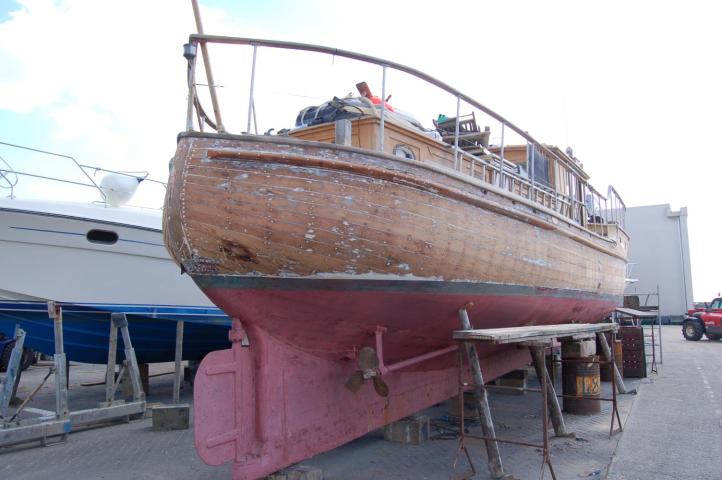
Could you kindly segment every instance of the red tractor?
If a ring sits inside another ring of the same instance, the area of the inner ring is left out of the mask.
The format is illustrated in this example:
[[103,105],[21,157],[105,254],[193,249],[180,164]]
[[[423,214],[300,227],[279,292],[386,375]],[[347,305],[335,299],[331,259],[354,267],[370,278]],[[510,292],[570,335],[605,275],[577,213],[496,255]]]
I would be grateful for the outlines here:
[[714,299],[708,307],[689,310],[682,324],[682,332],[685,339],[692,341],[698,341],[704,335],[710,340],[718,340],[722,339],[722,297]]

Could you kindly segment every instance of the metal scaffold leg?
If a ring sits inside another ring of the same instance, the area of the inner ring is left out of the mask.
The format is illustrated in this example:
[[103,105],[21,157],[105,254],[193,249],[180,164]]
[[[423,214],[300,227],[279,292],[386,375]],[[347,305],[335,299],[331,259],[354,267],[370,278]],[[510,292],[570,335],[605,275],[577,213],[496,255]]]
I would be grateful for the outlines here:
[[557,479],[551,461],[550,450],[549,446],[548,423],[549,414],[548,410],[549,400],[548,389],[549,385],[548,381],[549,377],[544,360],[544,347],[529,347],[533,357],[541,357],[542,361],[541,366],[543,372],[541,376],[542,404],[543,445],[542,450],[543,460],[540,472],[540,478],[543,478],[544,467],[548,467],[553,480]]
[[465,443],[465,408],[464,395],[465,391],[464,387],[463,370],[463,353],[461,348],[457,350],[458,378],[458,386],[459,418],[459,442],[452,466],[452,470],[456,470],[461,452],[463,452],[469,465],[469,470],[461,475],[454,477],[459,480],[465,480],[474,477],[477,472]]
[[656,350],[657,344],[655,338],[655,326],[654,323],[651,327],[651,336],[652,358],[652,362],[650,370],[650,373],[658,373],[656,357]]

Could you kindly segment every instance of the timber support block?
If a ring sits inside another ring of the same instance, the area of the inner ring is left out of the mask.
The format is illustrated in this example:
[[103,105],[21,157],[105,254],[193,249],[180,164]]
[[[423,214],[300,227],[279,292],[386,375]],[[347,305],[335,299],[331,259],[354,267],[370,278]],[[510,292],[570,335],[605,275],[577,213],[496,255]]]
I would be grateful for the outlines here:
[[190,407],[186,404],[181,404],[177,405],[165,405],[157,406],[152,409],[152,428],[159,430],[172,430],[189,429],[189,413]]
[[323,480],[323,474],[321,469],[315,467],[298,464],[284,469],[267,476],[264,480]]
[[384,430],[384,438],[388,441],[416,445],[424,444],[430,437],[430,420],[428,416],[412,416],[387,425]]

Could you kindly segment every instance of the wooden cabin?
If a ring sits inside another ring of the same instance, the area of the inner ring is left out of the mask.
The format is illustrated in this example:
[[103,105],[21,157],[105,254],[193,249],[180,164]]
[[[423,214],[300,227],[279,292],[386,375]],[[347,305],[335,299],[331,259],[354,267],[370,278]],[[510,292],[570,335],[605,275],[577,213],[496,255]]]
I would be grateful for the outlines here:
[[[454,119],[445,119],[446,128],[440,128],[436,131],[423,131],[391,112],[387,112],[384,119],[383,152],[422,162],[431,162],[467,174],[488,184],[529,199],[557,212],[578,224],[599,233],[607,230],[589,225],[601,219],[591,211],[588,200],[593,189],[588,185],[589,176],[583,171],[580,162],[557,147],[545,145],[544,149],[530,144],[504,146],[502,162],[500,146],[488,146],[489,130],[477,129],[479,142],[474,144],[474,135],[467,130],[461,130],[466,141],[455,154],[453,135],[449,136],[449,126],[456,123]],[[320,142],[342,144],[369,150],[381,150],[381,121],[377,111],[376,114],[300,128],[291,131],[288,135],[295,138]]]

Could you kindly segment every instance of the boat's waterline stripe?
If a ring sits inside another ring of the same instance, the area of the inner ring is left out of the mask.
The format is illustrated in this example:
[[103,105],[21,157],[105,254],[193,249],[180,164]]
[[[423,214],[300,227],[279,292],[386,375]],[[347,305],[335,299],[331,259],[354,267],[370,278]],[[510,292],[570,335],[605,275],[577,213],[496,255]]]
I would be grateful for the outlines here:
[[204,275],[194,274],[193,278],[202,290],[218,289],[268,290],[289,291],[344,291],[441,294],[543,297],[600,300],[618,303],[623,296],[569,289],[480,282],[407,280],[326,279],[308,278],[255,277],[231,275]]
[[[66,231],[43,229],[33,228],[27,227],[23,227],[9,226],[9,228],[18,230],[31,231],[45,233],[50,233],[68,235],[85,237],[87,233],[70,232]],[[164,247],[164,245],[159,243],[147,242],[143,241],[118,238],[118,242],[125,242],[141,244]]]

